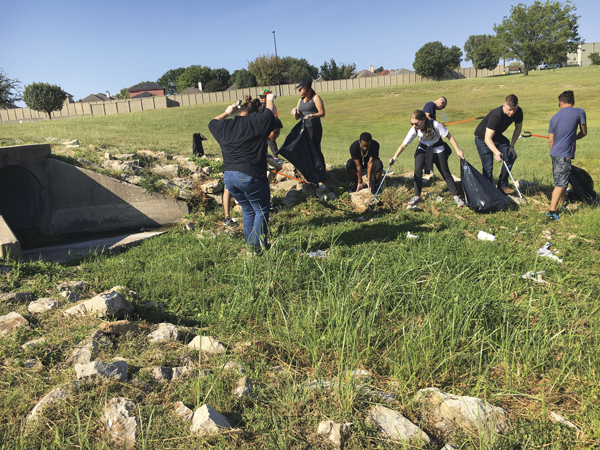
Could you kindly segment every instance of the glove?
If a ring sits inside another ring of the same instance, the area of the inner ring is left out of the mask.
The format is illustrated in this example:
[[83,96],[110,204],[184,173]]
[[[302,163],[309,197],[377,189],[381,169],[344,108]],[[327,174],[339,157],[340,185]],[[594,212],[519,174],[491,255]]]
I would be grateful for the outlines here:
[[272,93],[267,95],[266,99],[269,100],[273,101],[277,96],[275,93]]
[[238,107],[237,103],[234,103],[234,104],[227,107],[225,111],[228,115],[229,115],[233,114],[234,110]]
[[295,116],[298,112],[297,108],[293,108],[291,112],[291,115],[294,116]]
[[390,159],[389,164],[390,166],[394,164],[396,162],[397,158],[395,157],[394,157]]
[[309,114],[305,116],[304,115],[303,120],[307,121],[311,119],[312,119],[313,115],[311,114]]

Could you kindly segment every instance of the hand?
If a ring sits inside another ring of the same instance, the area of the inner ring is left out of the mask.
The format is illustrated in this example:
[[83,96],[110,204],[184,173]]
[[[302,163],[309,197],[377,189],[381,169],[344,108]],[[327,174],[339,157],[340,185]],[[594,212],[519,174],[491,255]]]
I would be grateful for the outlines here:
[[462,150],[458,149],[456,149],[456,151],[457,155],[461,158],[459,159],[465,159],[464,156],[464,154]]
[[369,188],[370,190],[371,186],[370,182],[371,181],[367,182],[367,188]]
[[391,166],[392,165],[396,162],[397,158],[396,157],[392,157],[389,161],[389,165]]
[[514,147],[511,146],[509,149],[509,155],[513,154],[512,155],[515,159],[517,155],[515,150]]
[[309,115],[304,116],[303,120],[307,121],[311,119],[312,119],[313,115],[311,114],[307,114]]
[[266,98],[268,102],[268,100],[274,101],[273,100],[278,96],[274,93],[271,93],[269,94],[268,94]]
[[501,162],[503,161],[503,158],[501,153],[499,152],[497,153],[495,153],[494,158],[496,161]]
[[228,115],[232,115],[234,111],[238,108],[238,106],[237,102],[227,107],[225,111]]
[[357,192],[363,189],[364,187],[362,183],[360,183],[357,185],[357,189],[356,192]]
[[293,108],[291,112],[291,115],[294,116],[298,114],[298,112],[297,108]]

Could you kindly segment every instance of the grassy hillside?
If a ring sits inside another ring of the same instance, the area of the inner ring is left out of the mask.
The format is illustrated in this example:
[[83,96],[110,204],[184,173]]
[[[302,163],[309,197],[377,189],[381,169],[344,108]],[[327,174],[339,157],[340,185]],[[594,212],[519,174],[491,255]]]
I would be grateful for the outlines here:
[[[314,437],[317,424],[323,419],[355,423],[345,449],[407,448],[383,441],[366,419],[376,399],[351,387],[355,381],[329,390],[308,390],[298,385],[310,379],[344,379],[344,370],[365,369],[372,374],[367,386],[395,395],[391,407],[427,429],[434,439],[433,450],[442,448],[446,438],[425,424],[413,397],[419,389],[434,386],[446,392],[482,398],[509,411],[513,429],[489,447],[476,436],[464,436],[462,449],[584,449],[600,447],[600,324],[597,317],[600,310],[600,210],[575,202],[553,223],[545,220],[551,186],[549,153],[545,140],[532,138],[516,146],[520,156],[514,176],[542,182],[543,191],[528,195],[528,205],[503,213],[483,215],[455,207],[443,181],[424,190],[443,197],[441,204],[427,198],[421,212],[406,212],[403,207],[413,192],[394,177],[381,195],[382,205],[359,215],[341,188],[338,199],[327,203],[311,198],[298,206],[271,214],[270,249],[261,257],[246,257],[242,238],[222,231],[220,211],[198,211],[189,218],[198,225],[193,233],[181,227],[117,256],[93,256],[64,266],[3,261],[14,270],[0,276],[0,292],[32,291],[36,297],[58,296],[55,285],[65,280],[85,280],[90,286],[87,297],[120,284],[139,293],[134,319],[140,319],[140,332],[131,338],[113,338],[113,346],[99,351],[95,358],[106,362],[119,355],[128,359],[130,383],[98,382],[88,384],[69,402],[50,407],[36,429],[25,432],[22,421],[43,395],[75,375],[65,359],[73,347],[99,326],[99,319],[65,320],[58,309],[41,316],[28,315],[26,304],[0,302],[0,316],[14,310],[30,318],[31,330],[0,338],[0,441],[3,448],[108,448],[102,418],[103,405],[116,395],[136,400],[144,434],[136,448],[331,448]],[[446,113],[454,120],[484,115],[510,93],[518,94],[525,113],[525,130],[545,134],[560,92],[573,87],[578,105],[587,109],[590,135],[578,145],[578,162],[598,179],[600,172],[594,149],[599,142],[599,67],[533,73],[528,77],[512,76],[325,94],[324,149],[327,158],[340,165],[346,158],[347,146],[363,131],[370,131],[382,144],[384,157],[391,155],[408,130],[410,112],[442,93],[450,99]],[[206,132],[206,123],[225,106],[213,105],[146,112],[124,116],[0,126],[0,137],[35,142],[42,137],[77,138],[84,143],[125,150],[148,148],[190,153],[192,131]],[[194,327],[221,340],[231,348],[230,355],[201,356],[184,346],[195,334],[187,328],[179,342],[150,345],[145,337],[152,324],[165,321]],[[235,422],[237,431],[216,437],[189,436],[189,426],[171,413],[171,402],[182,401],[193,410],[206,402]],[[197,362],[193,376],[171,383],[152,383],[146,367],[166,365],[187,354]],[[255,385],[256,395],[240,401],[230,395],[235,378],[222,372],[222,364],[231,359],[242,364]],[[470,159],[479,165],[472,139],[472,123],[451,128]],[[557,411],[582,429],[582,434],[550,422],[548,413]],[[563,263],[537,256],[535,252],[549,240]],[[277,101],[287,129],[294,122],[282,113],[295,105],[293,98]],[[497,235],[497,242],[482,242],[472,237],[482,230]],[[24,351],[21,344],[43,335],[47,343]],[[35,373],[25,367],[25,360],[34,358],[44,364]],[[529,271],[545,271],[540,282],[520,277]],[[409,148],[399,162],[407,169],[413,165]],[[307,251],[328,250],[325,259],[309,258]],[[418,240],[407,239],[408,232],[418,235]]]

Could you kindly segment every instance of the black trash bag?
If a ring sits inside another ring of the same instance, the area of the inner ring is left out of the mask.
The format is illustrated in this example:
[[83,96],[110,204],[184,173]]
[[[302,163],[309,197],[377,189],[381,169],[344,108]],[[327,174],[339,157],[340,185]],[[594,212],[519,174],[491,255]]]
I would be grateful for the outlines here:
[[300,120],[289,133],[278,152],[278,157],[283,157],[295,166],[302,174],[308,182],[316,184],[325,180],[326,171],[321,162],[313,142],[305,126],[304,120]]
[[495,185],[488,180],[464,159],[460,159],[461,171],[461,181],[464,194],[465,205],[475,211],[484,213],[485,212],[506,211],[509,207],[508,199],[497,189]]
[[581,200],[593,205],[598,203],[600,199],[596,192],[594,190],[594,182],[590,175],[584,170],[573,165],[571,171],[569,178],[569,182],[573,189],[568,191],[567,198],[571,200]]
[[196,156],[203,156],[204,152],[203,148],[202,141],[207,140],[202,134],[198,133],[194,133],[193,136],[193,155]]

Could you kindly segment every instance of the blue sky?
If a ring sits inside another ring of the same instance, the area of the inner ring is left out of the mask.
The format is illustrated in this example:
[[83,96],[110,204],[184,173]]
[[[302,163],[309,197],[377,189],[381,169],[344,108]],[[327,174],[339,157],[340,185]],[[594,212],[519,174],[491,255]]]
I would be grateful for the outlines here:
[[[510,7],[518,2],[511,0],[484,1],[480,0],[436,0],[411,2],[386,0],[359,1],[355,0],[308,2],[257,1],[253,2],[240,0],[193,2],[182,0],[161,1],[113,0],[94,2],[83,0],[8,0],[2,7],[2,43],[0,49],[0,66],[10,78],[18,78],[23,86],[40,81],[58,84],[78,100],[90,94],[108,91],[112,94],[141,81],[156,80],[170,69],[196,64],[233,71],[247,66],[247,62],[264,53],[274,53],[272,30],[276,32],[278,55],[304,58],[317,67],[333,58],[339,63],[355,63],[358,70],[382,66],[387,69],[411,68],[415,52],[428,41],[441,41],[445,46],[457,45],[462,49],[469,34],[494,34],[493,26],[510,14]],[[576,0],[580,34],[586,42],[600,42],[600,29],[597,25],[600,14],[600,0]],[[471,64],[463,62],[463,68]]]

